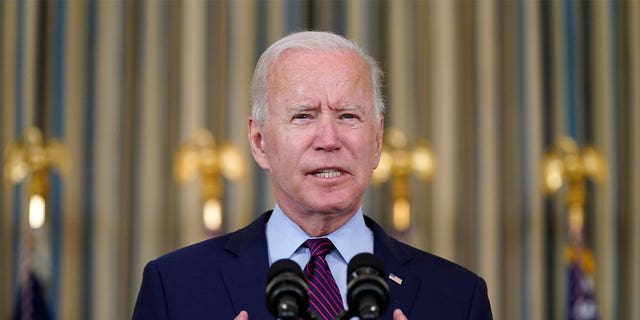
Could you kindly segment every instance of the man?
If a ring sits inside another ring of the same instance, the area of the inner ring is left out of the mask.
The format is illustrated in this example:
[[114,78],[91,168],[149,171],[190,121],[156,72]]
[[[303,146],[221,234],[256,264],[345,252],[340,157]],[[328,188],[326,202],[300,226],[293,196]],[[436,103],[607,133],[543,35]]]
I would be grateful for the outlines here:
[[[384,275],[390,288],[390,306],[381,319],[492,319],[485,281],[462,267],[392,239],[372,220],[363,215],[361,207],[364,194],[381,154],[383,127],[383,104],[380,91],[381,72],[375,61],[350,41],[338,35],[322,32],[299,32],[281,39],[266,50],[257,63],[252,86],[252,113],[248,123],[250,145],[253,156],[258,165],[270,173],[276,202],[275,208],[239,231],[181,249],[152,261],[146,266],[134,314],[134,319],[274,319],[267,310],[265,299],[266,273],[271,263],[284,258],[293,259],[304,269],[312,258],[328,265],[328,274],[341,308],[346,308],[346,265],[359,252],[372,252],[381,259],[388,274]],[[311,254],[313,245],[306,239],[329,238],[329,253],[321,259]],[[328,309],[312,299],[312,307]]]

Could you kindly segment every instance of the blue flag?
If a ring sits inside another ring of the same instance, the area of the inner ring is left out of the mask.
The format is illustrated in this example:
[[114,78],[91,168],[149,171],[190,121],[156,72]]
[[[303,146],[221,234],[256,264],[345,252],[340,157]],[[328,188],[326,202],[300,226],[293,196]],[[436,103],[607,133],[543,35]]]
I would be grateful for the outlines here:
[[18,320],[48,320],[52,318],[48,309],[45,298],[42,286],[36,275],[31,272],[26,280],[21,285],[13,319]]
[[568,319],[573,320],[594,320],[599,319],[596,301],[595,302],[594,285],[592,276],[593,270],[593,259],[591,254],[588,250],[578,246],[572,246],[568,251],[569,264],[568,267],[568,290],[569,294]]

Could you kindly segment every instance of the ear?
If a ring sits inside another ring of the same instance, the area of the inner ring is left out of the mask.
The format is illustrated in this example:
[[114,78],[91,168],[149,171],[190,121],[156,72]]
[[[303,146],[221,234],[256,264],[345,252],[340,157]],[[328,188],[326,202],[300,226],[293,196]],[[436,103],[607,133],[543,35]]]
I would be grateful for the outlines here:
[[255,161],[263,169],[269,169],[269,163],[264,149],[265,143],[263,133],[264,126],[259,126],[256,122],[252,117],[249,117],[248,124],[248,135],[251,151]]
[[376,134],[375,143],[376,143],[374,169],[377,168],[381,155],[383,144],[384,121],[384,116],[380,116],[380,121],[377,128],[376,129]]

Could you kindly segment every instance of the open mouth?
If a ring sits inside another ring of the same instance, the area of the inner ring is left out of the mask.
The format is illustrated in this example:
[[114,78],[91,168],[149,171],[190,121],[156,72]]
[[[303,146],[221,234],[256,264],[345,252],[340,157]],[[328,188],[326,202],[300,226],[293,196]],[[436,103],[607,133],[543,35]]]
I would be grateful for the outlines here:
[[344,172],[340,170],[336,169],[321,169],[316,171],[315,170],[312,174],[316,177],[321,178],[335,178],[340,176],[344,174]]

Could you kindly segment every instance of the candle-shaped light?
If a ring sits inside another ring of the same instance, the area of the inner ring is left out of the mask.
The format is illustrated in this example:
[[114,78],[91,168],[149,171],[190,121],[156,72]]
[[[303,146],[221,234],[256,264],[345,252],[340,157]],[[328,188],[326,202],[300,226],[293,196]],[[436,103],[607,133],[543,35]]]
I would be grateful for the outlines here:
[[223,222],[222,202],[223,186],[223,177],[231,181],[236,181],[245,175],[245,162],[238,148],[232,144],[225,141],[218,143],[210,132],[200,129],[192,138],[184,142],[176,152],[174,164],[174,176],[179,183],[185,183],[199,177],[201,178],[202,219],[206,229],[212,232],[220,232]]
[[45,142],[41,131],[35,127],[28,127],[25,131],[22,141],[11,144],[6,150],[4,172],[7,179],[12,183],[17,183],[27,180],[28,216],[29,226],[33,229],[37,229],[43,226],[46,221],[46,204],[48,189],[48,174],[50,168],[56,168],[62,172],[66,172],[66,153],[63,146],[53,138]]
[[411,206],[410,202],[411,198],[409,179],[412,174],[416,175],[421,181],[428,181],[432,176],[435,169],[435,162],[432,152],[426,143],[422,142],[417,142],[412,148],[408,144],[407,137],[403,132],[396,128],[388,128],[386,130],[380,162],[373,175],[373,184],[378,186],[387,181],[391,180],[391,195],[393,200],[392,211],[392,221],[395,231],[402,232],[407,231],[411,223]]

